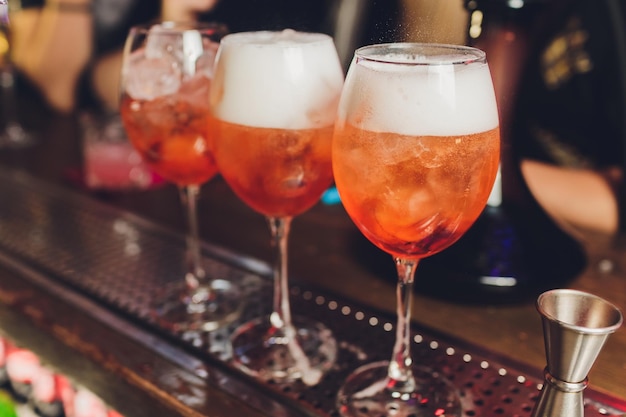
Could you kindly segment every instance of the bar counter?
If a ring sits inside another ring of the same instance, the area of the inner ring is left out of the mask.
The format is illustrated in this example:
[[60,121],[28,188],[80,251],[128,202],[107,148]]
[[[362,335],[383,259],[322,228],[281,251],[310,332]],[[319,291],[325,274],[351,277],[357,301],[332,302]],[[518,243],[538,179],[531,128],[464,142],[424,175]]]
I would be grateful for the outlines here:
[[[59,301],[75,295],[49,296],[69,292],[64,288],[46,284],[38,289],[26,286],[9,257],[3,254],[0,259],[0,329],[27,345],[40,343],[38,332],[46,332],[51,344],[41,350],[50,362],[77,377],[82,373],[91,375],[91,386],[128,417],[150,415],[187,415],[204,415],[208,403],[213,405],[210,415],[308,415],[286,401],[284,408],[262,410],[237,396],[235,392],[256,392],[270,404],[281,404],[272,393],[215,362],[203,362],[203,358],[172,342],[167,361],[142,344],[156,337],[144,328],[142,338],[134,331],[123,334],[114,329],[125,328],[93,323]],[[393,317],[395,313],[395,280],[392,259],[368,245],[340,206],[319,204],[293,221],[289,249],[290,281],[304,287],[318,288],[330,295]],[[54,115],[35,104],[22,116],[27,126],[36,130],[38,137],[35,145],[21,149],[0,149],[0,169],[18,171],[63,188],[177,232],[183,232],[185,228],[176,189],[167,183],[150,189],[122,192],[96,192],[85,189],[80,182],[82,158],[79,128],[75,117]],[[448,301],[417,292],[412,306],[413,322],[445,337],[540,377],[545,364],[545,358],[541,322],[532,298],[513,303],[465,303]],[[199,203],[199,219],[203,241],[226,251],[267,264],[272,259],[269,231],[265,220],[238,200],[219,177],[203,186]],[[588,267],[567,286],[602,296],[626,312],[626,249],[613,247],[600,238],[586,248],[589,255]],[[589,375],[589,389],[617,404],[626,400],[626,325],[610,337]],[[197,376],[177,375],[190,386],[186,396],[173,397],[168,391],[168,378],[174,378],[179,365],[170,363],[172,357],[217,373],[216,383],[199,381]],[[127,370],[141,367],[127,351],[142,352],[153,360],[151,378],[143,378]],[[103,323],[120,321],[116,313],[86,299],[75,303],[96,312]],[[31,301],[40,297],[46,301],[30,307],[13,301],[20,292],[29,292]],[[41,315],[52,311],[65,321],[54,325],[54,316],[42,319]],[[607,271],[601,267],[606,259],[612,259],[613,268]],[[221,392],[219,379],[228,381],[227,393]],[[1,197],[2,205],[12,205],[11,195]]]

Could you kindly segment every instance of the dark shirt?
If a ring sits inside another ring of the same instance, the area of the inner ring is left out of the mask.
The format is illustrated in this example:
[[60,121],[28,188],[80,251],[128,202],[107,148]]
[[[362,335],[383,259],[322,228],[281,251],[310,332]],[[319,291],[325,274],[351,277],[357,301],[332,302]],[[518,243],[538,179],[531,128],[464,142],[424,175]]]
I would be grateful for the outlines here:
[[[155,19],[159,16],[160,8],[160,2],[157,0],[93,0],[94,31],[93,36],[95,44],[95,55],[97,56],[113,50],[120,49],[124,42],[129,29],[134,25],[148,22]],[[31,8],[35,7],[40,8],[44,6],[44,0],[21,0],[21,8]]]
[[[335,0],[220,0],[215,9],[204,15],[203,19],[214,20],[226,23],[232,32],[259,30],[280,30],[288,28],[303,31],[321,32],[333,35],[337,27],[346,23],[337,20],[337,14],[341,1]],[[368,0],[359,2],[361,16],[357,23],[355,30],[357,34],[355,48],[366,44],[388,42],[398,40],[402,35],[400,25],[401,9],[399,0]]]
[[[570,167],[597,169],[609,166],[622,166],[624,162],[625,133],[624,128],[625,107],[624,84],[626,69],[619,62],[619,56],[626,53],[622,31],[626,20],[623,15],[624,0],[559,0],[545,20],[549,23],[539,32],[519,91],[513,144],[519,156]],[[622,7],[621,15],[615,13],[610,7],[611,2]]]
[[[527,158],[556,164],[560,166],[601,170],[610,167],[621,167],[626,180],[626,0],[552,0],[555,4],[548,15],[542,30],[538,32],[534,49],[535,53],[529,61],[519,94],[514,132],[513,147],[518,158]],[[620,237],[626,237],[626,181],[617,189]]]

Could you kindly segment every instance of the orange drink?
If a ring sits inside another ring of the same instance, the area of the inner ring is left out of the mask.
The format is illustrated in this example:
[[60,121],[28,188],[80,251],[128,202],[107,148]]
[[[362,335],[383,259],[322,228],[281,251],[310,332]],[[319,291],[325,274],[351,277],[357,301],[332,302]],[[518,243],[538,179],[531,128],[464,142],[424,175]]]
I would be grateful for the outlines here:
[[200,242],[197,211],[197,202],[201,186],[218,173],[213,154],[213,133],[210,128],[209,93],[211,89],[215,57],[220,40],[227,32],[227,28],[220,23],[162,22],[133,27],[128,34],[124,48],[121,81],[120,112],[129,140],[151,169],[178,188],[188,227],[186,254],[180,279],[168,285],[163,285],[159,294],[154,301],[150,312],[156,322],[173,332],[183,332],[188,336],[211,331],[233,322],[240,316],[243,306],[239,286],[221,277],[210,277],[205,268]]
[[229,35],[219,53],[215,77],[216,88],[212,90],[211,97],[216,135],[215,153],[220,172],[236,194],[253,209],[267,216],[277,217],[301,214],[316,203],[325,189],[332,183],[331,148],[333,129],[343,76],[332,40],[327,35],[298,32],[287,30],[282,32],[260,32]]
[[396,301],[398,314],[395,329],[396,336],[390,360],[364,364],[350,374],[338,392],[337,405],[341,417],[365,417],[373,415],[390,415],[421,417],[443,415],[452,417],[462,415],[460,396],[457,389],[440,372],[413,362],[409,349],[413,340],[411,332],[411,305],[414,277],[420,260],[443,250],[459,239],[470,227],[485,207],[497,173],[500,159],[500,140],[498,116],[493,85],[484,52],[464,46],[406,43],[369,45],[357,50],[348,71],[341,97],[332,145],[333,172],[338,191],[348,214],[365,237],[393,258],[397,271]]
[[379,248],[395,256],[420,258],[439,252],[452,244],[466,232],[483,210],[493,184],[493,180],[499,164],[499,130],[495,128],[484,132],[455,136],[412,136],[375,132],[358,129],[351,125],[342,125],[336,132],[335,161],[334,167],[337,185],[340,190],[343,204],[363,234]]
[[307,210],[317,202],[323,192],[332,183],[331,153],[332,127],[293,130],[270,128],[258,128],[217,121],[216,125],[219,138],[218,155],[223,176],[228,178],[230,186],[237,195],[254,210],[269,216],[294,216]]
[[315,385],[334,363],[337,351],[336,341],[329,330],[316,320],[303,317],[292,317],[289,300],[287,265],[287,242],[292,218],[312,208],[332,181],[331,152],[334,125],[343,79],[343,73],[332,37],[324,34],[285,30],[280,32],[262,31],[231,34],[222,39],[216,60],[215,75],[211,91],[212,127],[216,131],[215,156],[221,174],[236,195],[252,209],[265,216],[269,224],[276,255],[274,270],[274,292],[272,312],[242,325],[231,336],[234,364],[245,372],[260,379],[282,382],[299,380],[308,385]]
[[208,100],[211,79],[200,75],[189,81],[178,92],[152,99],[136,99],[125,93],[121,98],[120,111],[129,139],[152,169],[164,178],[179,185],[203,184],[216,175],[217,169],[212,152],[212,133],[208,130],[210,110]]

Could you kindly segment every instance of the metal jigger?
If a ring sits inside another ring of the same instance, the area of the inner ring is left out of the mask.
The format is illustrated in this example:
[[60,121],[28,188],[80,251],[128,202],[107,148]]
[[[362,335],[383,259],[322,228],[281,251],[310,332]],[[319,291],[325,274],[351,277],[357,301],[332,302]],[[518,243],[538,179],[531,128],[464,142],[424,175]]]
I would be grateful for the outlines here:
[[584,417],[583,391],[587,385],[587,375],[609,335],[620,327],[623,319],[620,310],[612,304],[597,296],[577,290],[559,289],[545,292],[539,296],[536,304],[542,320],[547,363],[545,370],[545,379],[540,396],[530,417]]

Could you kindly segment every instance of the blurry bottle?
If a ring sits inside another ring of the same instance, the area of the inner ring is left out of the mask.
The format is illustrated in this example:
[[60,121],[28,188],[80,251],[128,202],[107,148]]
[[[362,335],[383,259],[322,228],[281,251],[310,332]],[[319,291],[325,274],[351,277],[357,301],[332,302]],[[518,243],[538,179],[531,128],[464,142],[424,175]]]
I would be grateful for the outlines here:
[[33,133],[26,129],[19,120],[17,108],[18,104],[15,93],[15,86],[16,78],[15,69],[11,60],[11,39],[9,19],[9,5],[6,0],[0,0],[0,92],[2,116],[0,127],[0,149],[5,148],[19,148],[31,146],[35,142]]
[[455,301],[474,303],[507,303],[533,300],[545,290],[563,286],[582,272],[587,262],[582,246],[558,227],[541,209],[524,183],[518,162],[513,159],[510,137],[514,106],[522,72],[532,43],[531,30],[543,17],[551,2],[547,0],[465,0],[469,14],[468,31],[468,44],[485,50],[491,70],[499,108],[502,144],[501,171],[488,205],[475,224],[462,239],[445,251],[421,262],[417,287],[420,292]]

